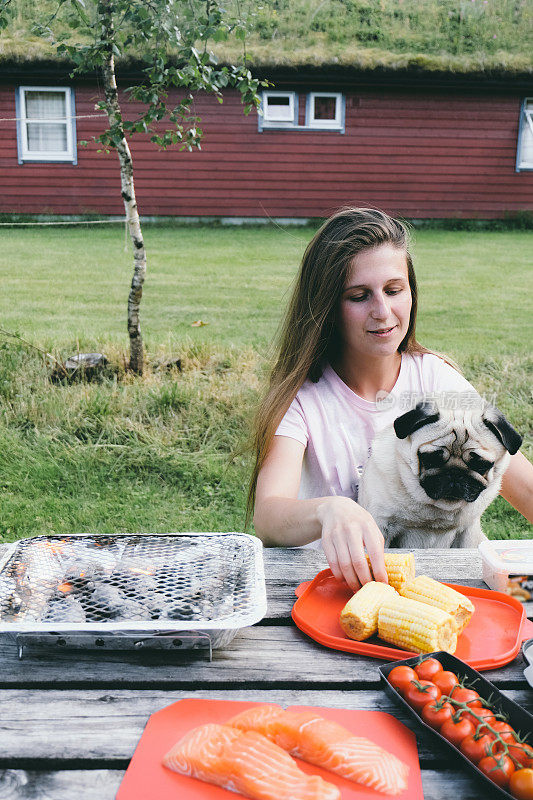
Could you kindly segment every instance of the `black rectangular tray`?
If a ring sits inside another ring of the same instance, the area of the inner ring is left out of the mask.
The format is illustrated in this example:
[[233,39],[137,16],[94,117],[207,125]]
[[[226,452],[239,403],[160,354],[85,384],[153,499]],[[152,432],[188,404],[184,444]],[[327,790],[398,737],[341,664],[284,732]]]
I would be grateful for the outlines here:
[[[434,657],[439,660],[445,670],[449,670],[461,677],[466,677],[468,683],[479,693],[481,697],[487,700],[491,697],[491,703],[499,713],[503,713],[508,717],[509,723],[515,730],[523,735],[530,733],[528,744],[533,748],[533,716],[524,709],[503,694],[498,688],[465,662],[444,651],[439,651],[434,653],[424,654],[423,658]],[[409,666],[413,668],[420,662],[420,654],[404,660],[392,662],[378,667],[386,692],[404,707],[412,718],[426,731],[439,740],[468,766],[492,790],[490,796],[494,798],[505,798],[509,800],[516,800],[509,792],[495,784],[486,776],[457,748],[446,739],[435,729],[426,724],[419,714],[412,708],[395,688],[388,682],[388,676],[391,670],[400,665]]]

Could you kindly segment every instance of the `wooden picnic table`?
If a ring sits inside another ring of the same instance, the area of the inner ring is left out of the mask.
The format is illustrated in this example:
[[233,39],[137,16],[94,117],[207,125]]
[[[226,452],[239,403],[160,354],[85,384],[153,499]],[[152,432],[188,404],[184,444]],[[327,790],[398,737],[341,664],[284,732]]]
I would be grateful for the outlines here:
[[[290,616],[296,586],[327,566],[322,552],[306,549],[270,549],[264,551],[268,606],[267,616],[259,625],[242,630],[227,648],[213,651],[213,660],[177,661],[137,654],[61,652],[53,657],[33,653],[19,661],[14,643],[1,640],[0,657],[1,704],[0,721],[0,800],[74,800],[104,800],[113,799],[148,718],[152,713],[184,697],[275,702],[285,705],[310,705],[391,712],[410,727],[411,723],[381,688],[377,660],[332,650],[317,644],[295,627]],[[452,763],[445,748],[417,737],[425,800],[480,800],[488,797],[484,784],[459,763]],[[441,580],[482,587],[480,558],[476,550],[415,550],[417,571]],[[512,663],[484,675],[515,701],[533,713],[533,692],[522,675],[525,664],[520,653]],[[533,603],[525,607],[529,617],[533,617]],[[145,798],[149,800],[169,800],[173,798]]]

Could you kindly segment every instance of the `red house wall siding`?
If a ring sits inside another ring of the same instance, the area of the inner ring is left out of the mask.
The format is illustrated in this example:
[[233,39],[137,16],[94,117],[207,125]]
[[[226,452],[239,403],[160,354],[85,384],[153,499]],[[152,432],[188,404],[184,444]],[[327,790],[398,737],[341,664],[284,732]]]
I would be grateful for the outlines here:
[[[320,217],[345,204],[369,205],[414,218],[497,218],[509,213],[533,209],[533,172],[515,172],[515,162],[521,94],[464,94],[346,89],[346,133],[279,130],[259,133],[255,111],[245,118],[237,93],[228,93],[222,106],[213,97],[203,97],[196,101],[196,111],[201,117],[205,138],[200,152],[160,151],[142,137],[134,138],[132,146],[138,204],[142,215],[278,217]],[[117,157],[96,152],[96,146],[78,147],[78,164],[18,164],[15,122],[0,122],[0,212],[123,215]],[[75,90],[78,141],[98,134],[101,124],[94,109],[97,89],[79,85]],[[15,117],[15,85],[0,90],[0,119]],[[301,92],[300,109],[306,100]]]

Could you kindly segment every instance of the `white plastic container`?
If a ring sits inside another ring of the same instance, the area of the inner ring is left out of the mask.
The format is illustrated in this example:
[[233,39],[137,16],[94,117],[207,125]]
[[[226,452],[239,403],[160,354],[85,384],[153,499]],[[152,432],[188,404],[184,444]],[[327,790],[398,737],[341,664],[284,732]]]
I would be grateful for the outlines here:
[[479,546],[483,567],[483,579],[491,589],[512,595],[522,602],[533,600],[533,540],[485,540]]

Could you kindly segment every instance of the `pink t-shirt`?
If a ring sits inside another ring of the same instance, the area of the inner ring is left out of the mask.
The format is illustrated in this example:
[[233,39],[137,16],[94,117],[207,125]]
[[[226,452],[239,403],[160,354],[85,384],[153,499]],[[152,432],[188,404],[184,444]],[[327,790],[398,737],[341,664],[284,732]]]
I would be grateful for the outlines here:
[[328,364],[317,384],[307,380],[300,389],[275,433],[295,439],[306,446],[298,497],[302,499],[335,495],[348,496],[357,501],[359,482],[374,436],[396,418],[415,406],[422,399],[435,400],[449,408],[455,403],[479,403],[479,395],[462,375],[440,358],[432,354],[414,355],[403,354],[398,378],[390,393],[381,393],[376,402],[363,399],[350,389]]

